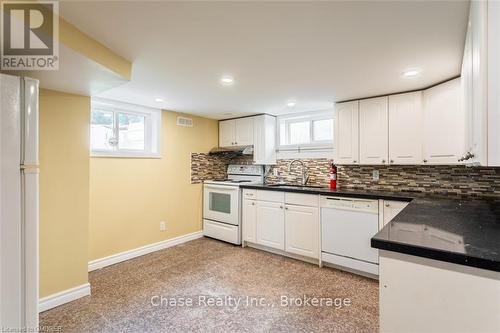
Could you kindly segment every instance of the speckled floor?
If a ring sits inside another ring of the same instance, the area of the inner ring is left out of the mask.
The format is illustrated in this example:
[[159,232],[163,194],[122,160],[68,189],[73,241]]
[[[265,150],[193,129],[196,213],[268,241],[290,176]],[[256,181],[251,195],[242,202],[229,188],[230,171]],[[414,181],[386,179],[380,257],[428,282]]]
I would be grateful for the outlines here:
[[[370,279],[329,268],[320,268],[314,265],[253,249],[238,247],[210,239],[203,238],[89,273],[92,295],[42,313],[40,319],[40,326],[56,329],[60,327],[62,332],[378,332],[378,283]],[[302,304],[297,300],[292,304],[291,297],[301,299]],[[314,304],[313,296],[317,298],[318,304]],[[161,298],[163,305],[158,307]],[[184,306],[179,305],[184,299]]]

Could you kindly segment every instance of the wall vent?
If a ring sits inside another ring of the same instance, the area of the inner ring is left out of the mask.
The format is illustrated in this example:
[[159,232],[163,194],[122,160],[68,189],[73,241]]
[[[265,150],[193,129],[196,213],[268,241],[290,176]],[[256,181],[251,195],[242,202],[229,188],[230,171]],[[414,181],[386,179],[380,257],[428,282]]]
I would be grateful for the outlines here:
[[189,127],[193,127],[193,119],[190,118],[180,117],[181,116],[177,117],[177,124],[178,126]]

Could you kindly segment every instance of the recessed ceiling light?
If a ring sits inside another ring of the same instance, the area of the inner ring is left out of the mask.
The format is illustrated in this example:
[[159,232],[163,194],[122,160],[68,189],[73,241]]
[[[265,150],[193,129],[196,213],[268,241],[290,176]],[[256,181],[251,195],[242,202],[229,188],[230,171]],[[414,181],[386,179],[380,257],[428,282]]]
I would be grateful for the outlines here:
[[160,98],[155,98],[155,102],[160,102],[158,103],[164,102],[164,99]]
[[223,76],[220,80],[221,84],[224,85],[232,85],[234,82],[234,80],[232,76],[226,75],[227,76]]
[[294,107],[296,104],[296,102],[294,101],[289,101],[288,103],[287,101],[287,106],[290,107]]
[[407,78],[411,78],[415,77],[419,75],[421,71],[418,69],[406,69],[402,74],[402,76]]

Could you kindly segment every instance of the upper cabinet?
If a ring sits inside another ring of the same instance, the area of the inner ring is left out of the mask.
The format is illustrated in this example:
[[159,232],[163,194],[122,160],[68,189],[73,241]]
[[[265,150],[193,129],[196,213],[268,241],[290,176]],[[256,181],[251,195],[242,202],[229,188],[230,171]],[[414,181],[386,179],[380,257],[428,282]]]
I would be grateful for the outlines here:
[[488,44],[488,102],[488,145],[488,161],[488,165],[493,166],[500,166],[500,1],[488,1],[488,24],[487,28]]
[[378,98],[374,98],[362,100],[359,103],[359,142],[360,162],[363,164],[386,164],[388,157],[388,97],[380,97]]
[[464,154],[465,149],[465,117],[464,113],[461,80],[462,79],[458,78],[433,87],[424,91],[423,136],[423,162],[426,164],[458,164]]
[[254,150],[253,163],[264,165],[276,164],[276,117],[269,115],[260,115],[254,117],[253,137],[254,139]]
[[500,3],[496,1],[470,1],[469,19],[462,68],[464,104],[467,123],[465,163],[479,165],[500,166]]
[[338,103],[335,108],[335,141],[336,147],[335,152],[336,156],[334,160],[339,164],[355,164],[359,163],[359,101],[351,101],[353,102]]
[[418,164],[422,163],[422,92],[412,92],[389,96],[389,154],[389,164]]
[[336,104],[336,118],[335,136],[336,164],[397,165],[440,164],[459,164],[461,158],[465,152],[465,116],[464,112],[462,87],[460,78],[437,85],[424,91],[405,93]]
[[253,146],[253,162],[256,164],[276,164],[276,117],[269,115],[260,115],[258,116],[248,117],[219,121],[219,147],[226,148],[233,148],[249,146]]
[[253,127],[253,117],[248,117],[244,118],[235,119],[220,121],[219,124],[219,146],[222,147],[245,146],[253,145],[253,136],[254,132]]
[[234,119],[235,125],[235,145],[240,146],[246,146],[254,144],[254,117],[248,117],[244,118]]
[[471,1],[469,15],[469,19],[462,65],[463,91],[463,98],[465,115],[467,123],[466,128],[465,154],[463,158],[465,163],[487,165],[487,142],[488,138],[487,119],[487,93],[488,89],[487,76],[487,68],[488,64],[487,51],[487,41],[486,37],[487,31],[487,2]]
[[229,147],[234,146],[235,138],[235,121],[233,120],[227,120],[225,121],[220,121],[219,124],[219,147]]

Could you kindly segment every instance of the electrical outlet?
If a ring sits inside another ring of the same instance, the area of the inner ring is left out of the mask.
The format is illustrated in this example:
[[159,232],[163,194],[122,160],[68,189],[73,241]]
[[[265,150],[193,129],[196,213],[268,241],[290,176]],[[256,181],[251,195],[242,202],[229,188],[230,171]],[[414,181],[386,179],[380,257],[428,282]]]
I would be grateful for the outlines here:
[[379,175],[380,177],[379,171],[380,170],[373,170],[373,181],[379,181]]
[[160,231],[165,231],[166,229],[166,223],[165,221],[161,221],[160,224]]
[[273,170],[273,176],[277,177],[279,175],[278,170],[279,169],[275,168]]

